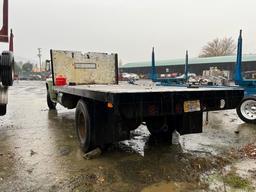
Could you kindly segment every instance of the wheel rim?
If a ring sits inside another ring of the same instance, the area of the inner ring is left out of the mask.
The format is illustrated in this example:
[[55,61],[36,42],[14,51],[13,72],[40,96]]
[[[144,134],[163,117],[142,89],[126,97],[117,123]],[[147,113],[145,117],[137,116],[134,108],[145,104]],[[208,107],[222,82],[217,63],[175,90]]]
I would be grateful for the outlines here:
[[241,109],[241,112],[243,116],[247,119],[251,120],[255,120],[256,118],[256,101],[254,100],[247,100],[243,102],[240,109]]
[[81,114],[80,112],[79,116],[78,127],[79,137],[80,141],[84,142],[85,141],[86,133],[87,135],[86,131],[85,118],[82,112]]

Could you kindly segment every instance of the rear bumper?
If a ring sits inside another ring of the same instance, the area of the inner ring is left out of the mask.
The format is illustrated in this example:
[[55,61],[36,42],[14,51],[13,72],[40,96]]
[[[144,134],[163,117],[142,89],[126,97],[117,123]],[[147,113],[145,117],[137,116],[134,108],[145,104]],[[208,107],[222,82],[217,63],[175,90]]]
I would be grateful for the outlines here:
[[232,109],[236,108],[244,97],[244,90],[230,90],[226,91],[224,90],[219,91],[214,91],[208,92],[204,91],[194,92],[185,92],[167,93],[133,94],[135,95],[129,94],[118,95],[120,96],[113,101],[119,102],[117,105],[121,114],[127,118],[141,118],[146,117],[155,116],[176,115],[185,113],[184,106],[184,102],[189,101],[193,101],[198,100],[200,103],[200,112],[209,111],[223,110]]

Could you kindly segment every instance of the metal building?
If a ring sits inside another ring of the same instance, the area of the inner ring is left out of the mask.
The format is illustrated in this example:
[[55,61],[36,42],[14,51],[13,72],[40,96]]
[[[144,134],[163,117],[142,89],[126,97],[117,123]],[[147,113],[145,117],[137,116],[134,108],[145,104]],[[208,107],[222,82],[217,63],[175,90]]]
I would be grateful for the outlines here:
[[[233,56],[222,56],[218,57],[198,58],[190,58],[189,61],[189,73],[194,73],[197,75],[202,75],[204,70],[209,70],[211,66],[212,67],[216,67],[221,70],[225,70],[230,71],[230,78],[233,78],[234,66],[236,61],[236,57],[235,55]],[[158,74],[168,74],[172,73],[183,74],[184,72],[185,58],[184,59],[180,59],[164,60],[156,61],[157,71]],[[151,61],[146,61],[148,62],[142,62],[128,63],[120,67],[120,72],[135,73],[139,75],[142,75],[146,77],[150,77],[151,69]],[[256,55],[244,55],[243,58],[243,71],[256,71]]]

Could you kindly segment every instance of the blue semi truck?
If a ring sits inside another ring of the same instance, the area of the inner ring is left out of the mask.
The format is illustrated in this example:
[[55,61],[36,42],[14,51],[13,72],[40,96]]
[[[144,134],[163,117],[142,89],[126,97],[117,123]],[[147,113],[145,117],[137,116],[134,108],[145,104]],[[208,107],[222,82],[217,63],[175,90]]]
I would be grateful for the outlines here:
[[256,79],[245,79],[243,76],[242,56],[242,30],[240,30],[240,33],[238,41],[237,54],[237,59],[235,69],[235,76],[234,80],[236,85],[244,89],[244,93],[245,95],[243,99],[239,105],[236,110],[238,115],[244,122],[249,123],[255,124],[256,122]]

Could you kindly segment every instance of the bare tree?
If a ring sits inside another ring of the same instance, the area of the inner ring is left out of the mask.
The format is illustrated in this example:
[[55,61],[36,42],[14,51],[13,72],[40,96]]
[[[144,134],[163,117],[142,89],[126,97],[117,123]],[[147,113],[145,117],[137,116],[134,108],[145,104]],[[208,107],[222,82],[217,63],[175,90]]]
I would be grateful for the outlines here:
[[233,55],[235,54],[236,46],[235,42],[232,37],[228,38],[222,38],[224,39],[217,38],[212,41],[208,42],[202,49],[201,53],[200,53],[199,57],[206,57],[223,56]]

